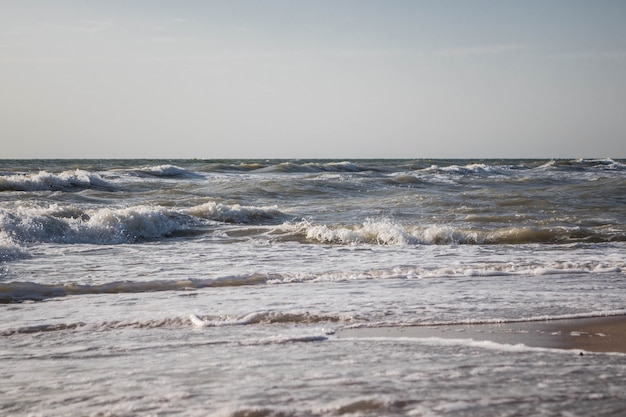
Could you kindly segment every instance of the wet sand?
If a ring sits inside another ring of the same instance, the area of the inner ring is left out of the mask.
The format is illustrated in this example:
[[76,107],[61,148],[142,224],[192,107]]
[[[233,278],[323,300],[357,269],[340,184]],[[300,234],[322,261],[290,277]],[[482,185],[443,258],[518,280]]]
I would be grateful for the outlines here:
[[626,316],[611,316],[605,317],[507,323],[497,324],[466,324],[435,326],[374,327],[347,329],[335,333],[339,337],[397,337],[426,338],[433,337],[449,339],[471,339],[479,341],[489,341],[505,344],[521,344],[531,347],[551,348],[577,350],[591,352],[615,352],[626,353]]

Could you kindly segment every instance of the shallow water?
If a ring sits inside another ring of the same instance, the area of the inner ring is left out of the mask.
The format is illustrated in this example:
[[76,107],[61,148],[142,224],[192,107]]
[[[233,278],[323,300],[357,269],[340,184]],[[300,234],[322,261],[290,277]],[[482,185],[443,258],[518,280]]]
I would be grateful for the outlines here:
[[335,336],[337,330],[357,326],[485,323],[626,314],[626,164],[608,159],[564,161],[513,160],[233,161],[0,161],[0,360],[0,413],[10,415],[346,415],[618,415],[626,409],[624,354],[590,354],[465,340],[376,338],[348,339]]

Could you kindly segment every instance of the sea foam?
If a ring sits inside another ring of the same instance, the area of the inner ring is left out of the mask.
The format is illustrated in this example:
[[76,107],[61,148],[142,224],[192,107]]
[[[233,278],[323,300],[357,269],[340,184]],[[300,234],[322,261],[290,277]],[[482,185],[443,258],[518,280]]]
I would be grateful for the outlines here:
[[79,169],[75,169],[58,173],[52,173],[45,171],[41,171],[35,174],[16,174],[4,176],[0,176],[0,191],[69,191],[93,188],[94,189],[111,191],[115,190],[115,186],[102,178],[99,174]]
[[14,241],[4,230],[0,230],[0,262],[5,261],[28,257],[28,254],[26,250],[16,243]]
[[20,302],[28,300],[39,301],[50,298],[63,297],[75,295],[102,294],[149,293],[167,291],[187,291],[212,287],[229,287],[264,284],[269,279],[269,275],[257,274],[230,276],[218,278],[196,279],[166,280],[138,281],[117,281],[100,284],[60,283],[52,283],[46,284],[31,282],[0,282],[0,303]]
[[313,224],[305,220],[297,223],[285,223],[282,228],[304,235],[307,240],[314,242],[336,244],[412,245],[425,244],[521,244],[544,243],[562,243],[591,240],[592,241],[619,240],[619,236],[612,234],[604,236],[603,231],[583,230],[579,228],[554,227],[546,228],[522,226],[516,227],[502,227],[491,229],[477,229],[448,225],[404,225],[389,218],[379,220],[368,220],[360,224],[348,225],[341,225]]
[[202,178],[202,175],[182,168],[174,165],[168,164],[162,164],[164,165],[152,166],[148,166],[137,170],[136,172],[142,174],[146,174],[151,176],[169,178]]
[[285,217],[279,210],[277,206],[267,207],[243,206],[238,204],[230,205],[213,202],[208,202],[188,209],[185,212],[196,217],[223,222],[232,223],[242,223],[246,224],[253,223],[260,223],[268,221],[277,221]]
[[161,237],[186,227],[185,221],[174,213],[161,207],[145,206],[139,206],[115,209],[111,208],[105,208],[94,210],[82,210],[73,206],[60,206],[55,203],[47,207],[21,207],[17,210],[11,211],[0,209],[0,228],[13,238],[21,242],[87,243],[102,244],[123,243]]
[[4,247],[3,252],[8,254],[12,245],[23,242],[80,243],[105,244],[128,243],[156,239],[189,233],[194,234],[203,232],[207,226],[206,220],[225,223],[256,224],[281,222],[284,216],[276,207],[256,207],[207,202],[207,203],[189,208],[175,208],[152,205],[141,205],[117,208],[82,209],[73,205],[51,204],[47,206],[31,206],[23,205],[15,209],[0,209],[0,225],[4,238],[0,237],[0,248]]

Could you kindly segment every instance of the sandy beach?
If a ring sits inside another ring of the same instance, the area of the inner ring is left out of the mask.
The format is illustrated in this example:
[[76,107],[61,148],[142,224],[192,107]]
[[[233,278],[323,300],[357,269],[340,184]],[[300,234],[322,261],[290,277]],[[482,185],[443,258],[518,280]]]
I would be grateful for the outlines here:
[[506,344],[521,344],[531,347],[537,347],[576,350],[583,352],[613,352],[626,353],[626,316],[610,316],[602,317],[493,324],[467,324],[431,326],[382,327],[374,328],[370,327],[347,329],[336,333],[340,337],[401,337],[424,338],[434,337],[450,339],[464,339],[483,340]]

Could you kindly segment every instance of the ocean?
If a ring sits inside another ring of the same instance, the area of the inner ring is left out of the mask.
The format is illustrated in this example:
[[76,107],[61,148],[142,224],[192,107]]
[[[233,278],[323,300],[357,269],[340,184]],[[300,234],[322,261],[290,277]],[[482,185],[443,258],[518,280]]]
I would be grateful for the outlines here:
[[332,416],[412,415],[417,416],[614,416],[626,414],[626,354],[592,353],[459,338],[343,337],[338,334],[345,329],[521,322],[626,315],[626,161],[607,159],[547,160],[382,160],[1,160],[0,169],[0,415],[21,416]]

